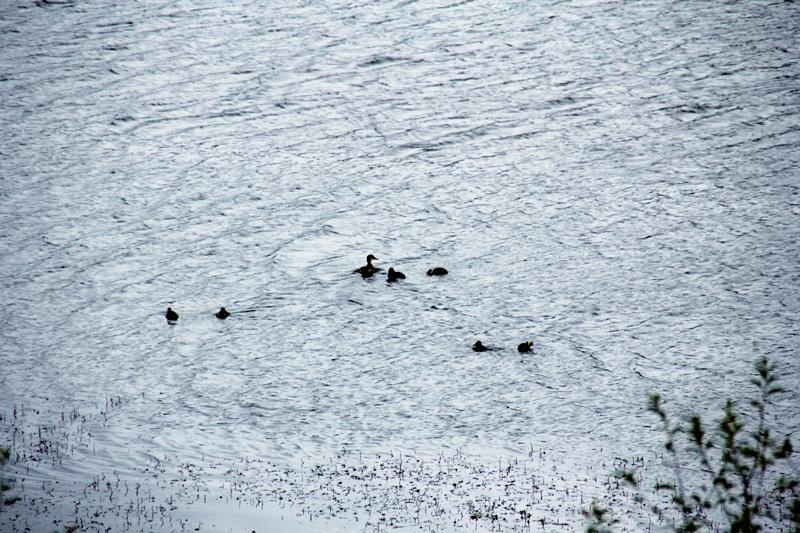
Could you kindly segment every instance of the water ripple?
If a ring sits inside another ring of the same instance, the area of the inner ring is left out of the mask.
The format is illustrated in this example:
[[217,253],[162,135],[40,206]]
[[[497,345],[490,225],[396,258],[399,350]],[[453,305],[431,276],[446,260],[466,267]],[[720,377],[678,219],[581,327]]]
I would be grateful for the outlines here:
[[[719,397],[742,397],[753,358],[767,354],[780,365],[797,400],[800,296],[797,288],[800,144],[796,7],[788,4],[591,3],[399,2],[390,8],[346,1],[275,6],[227,2],[96,5],[70,2],[14,0],[0,6],[0,289],[5,305],[0,318],[0,410],[28,400],[29,390],[69,403],[93,402],[113,392],[135,398],[104,437],[107,442],[132,442],[152,453],[252,453],[281,460],[326,455],[346,443],[380,451],[405,447],[435,453],[443,447],[526,451],[531,443],[563,450],[581,449],[590,438],[622,454],[655,447],[653,434],[631,435],[624,429],[650,425],[642,406],[649,391],[665,391],[676,410],[711,409]],[[395,286],[350,274],[371,252],[409,277]],[[167,327],[161,314],[169,304],[182,314],[178,326]],[[477,355],[468,349],[477,337],[500,350]],[[513,347],[533,338],[536,354],[522,359]],[[798,429],[798,411],[783,404],[789,431]],[[438,264],[452,271],[442,280],[423,275]],[[234,313],[224,324],[212,315],[222,304]],[[134,463],[142,458],[134,451],[112,461]]]

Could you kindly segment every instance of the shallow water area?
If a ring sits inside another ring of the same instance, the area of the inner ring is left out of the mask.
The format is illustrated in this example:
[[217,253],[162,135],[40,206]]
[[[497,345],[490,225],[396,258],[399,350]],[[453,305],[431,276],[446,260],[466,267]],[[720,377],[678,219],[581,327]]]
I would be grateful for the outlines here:
[[[549,453],[541,483],[564,495],[562,519],[586,503],[562,478],[592,495],[609,495],[600,471],[619,458],[656,457],[662,440],[644,403],[651,392],[662,392],[670,412],[716,414],[723,398],[749,398],[753,362],[763,354],[777,365],[786,392],[772,409],[782,431],[798,433],[799,408],[800,239],[800,46],[797,2],[688,5],[680,2],[394,2],[390,3],[96,2],[10,0],[0,5],[0,335],[0,445],[14,448],[13,475],[30,477],[25,497],[45,497],[56,481],[69,484],[64,497],[115,471],[169,498],[172,485],[144,470],[157,458],[171,480],[184,464],[197,464],[210,491],[232,490],[226,473],[242,460],[267,462],[248,476],[270,519],[280,521],[280,494],[292,495],[298,507],[321,513],[333,496],[298,492],[287,483],[346,452],[377,468],[385,455],[427,460],[467,456],[449,475],[466,484],[475,470],[527,459],[531,449]],[[209,524],[227,511],[183,503],[164,515]],[[374,503],[342,496],[342,530],[369,529],[353,517]],[[444,497],[459,520],[481,492]],[[352,273],[371,252],[383,270],[369,280]],[[362,486],[343,470],[327,476],[387,495],[391,486]],[[265,488],[258,480],[283,467],[291,472]],[[408,278],[390,285],[383,276],[391,265]],[[316,526],[294,513],[287,531]],[[53,507],[35,520],[69,520]],[[520,356],[515,346],[533,339],[534,354]],[[469,347],[479,338],[494,350],[475,354]],[[181,315],[171,326],[162,315],[169,305]],[[424,275],[434,265],[450,270],[444,278]],[[222,305],[233,314],[223,322],[213,316]],[[582,516],[561,527],[580,531]]]

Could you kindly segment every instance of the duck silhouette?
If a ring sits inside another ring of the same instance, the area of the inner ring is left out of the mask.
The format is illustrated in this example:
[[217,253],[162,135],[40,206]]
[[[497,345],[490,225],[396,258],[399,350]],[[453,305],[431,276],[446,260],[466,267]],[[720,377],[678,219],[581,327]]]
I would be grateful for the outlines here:
[[440,276],[447,275],[448,273],[447,269],[446,269],[442,267],[435,267],[433,268],[428,270],[427,273],[428,276]]
[[392,268],[390,267],[387,273],[387,282],[394,282],[400,279],[406,279],[406,276],[401,272],[396,271]]
[[474,344],[472,348],[474,352],[484,352],[489,350],[489,348],[483,345],[481,341],[479,340],[474,343]]
[[372,265],[372,261],[379,259],[370,253],[366,258],[367,262],[366,265],[356,269],[352,272],[361,274],[365,278],[370,277],[376,272],[381,270],[381,269]]
[[165,313],[166,320],[169,322],[174,322],[178,320],[179,316],[171,307],[168,307]]
[[520,353],[528,353],[532,351],[532,347],[533,343],[532,341],[526,341],[520,344],[519,344],[517,348]]
[[215,315],[217,318],[223,320],[230,316],[230,313],[223,307],[220,308],[220,309]]

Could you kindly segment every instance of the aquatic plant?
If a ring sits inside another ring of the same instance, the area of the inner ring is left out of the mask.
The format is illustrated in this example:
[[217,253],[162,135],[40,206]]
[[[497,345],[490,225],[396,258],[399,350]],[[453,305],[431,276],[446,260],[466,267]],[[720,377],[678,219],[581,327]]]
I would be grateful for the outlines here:
[[611,526],[618,522],[616,519],[608,518],[608,510],[602,506],[601,502],[593,501],[588,511],[584,512],[588,519],[586,531],[588,533],[611,533],[612,531]]
[[[726,401],[714,435],[709,435],[700,416],[693,413],[685,423],[673,421],[666,412],[658,394],[651,395],[647,409],[659,417],[666,439],[664,445],[674,477],[670,483],[655,483],[656,494],[664,494],[677,519],[671,527],[675,532],[726,531],[733,533],[751,533],[763,531],[770,526],[790,526],[795,533],[800,533],[800,481],[789,463],[793,448],[789,437],[775,438],[777,432],[770,424],[767,410],[774,396],[787,392],[777,382],[774,366],[763,357],[756,362],[757,377],[751,381],[757,388],[757,393],[749,403],[753,410],[749,415],[756,421],[754,429],[745,431],[745,415],[739,413],[731,400]],[[608,532],[613,524],[600,504],[594,504],[588,514],[587,533]],[[647,498],[641,488],[641,479],[636,470],[622,469],[615,474],[639,492],[643,501]],[[687,478],[689,471],[677,446],[682,442],[687,444],[700,479],[690,482]],[[655,515],[664,516],[666,510],[658,503],[653,503],[650,508]],[[790,474],[785,476],[779,466],[787,465]]]

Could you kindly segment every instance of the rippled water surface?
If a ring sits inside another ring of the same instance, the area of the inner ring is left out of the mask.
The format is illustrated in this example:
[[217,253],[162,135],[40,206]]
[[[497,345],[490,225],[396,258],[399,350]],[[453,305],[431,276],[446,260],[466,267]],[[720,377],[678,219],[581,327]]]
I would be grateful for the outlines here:
[[[402,449],[425,455],[461,448],[487,458],[524,453],[533,445],[569,455],[576,465],[589,464],[601,446],[608,456],[653,452],[660,439],[643,407],[649,392],[662,391],[674,412],[715,409],[722,398],[746,396],[753,360],[765,354],[778,364],[789,392],[776,407],[787,431],[798,430],[800,282],[800,16],[797,3],[579,2],[115,2],[35,2],[8,0],[0,8],[0,405],[7,414],[19,403],[47,412],[101,405],[111,396],[123,399],[83,461],[87,471],[132,468],[150,457],[253,456],[283,464],[320,460],[344,448],[376,453]],[[352,274],[369,252],[407,274],[407,280],[393,284]],[[532,338],[536,355],[520,357],[515,346]],[[469,349],[476,338],[498,349],[479,355]],[[163,320],[167,305],[181,313],[174,327]],[[426,277],[428,267],[447,266],[447,278]],[[233,313],[225,322],[212,315],[222,304]]]

